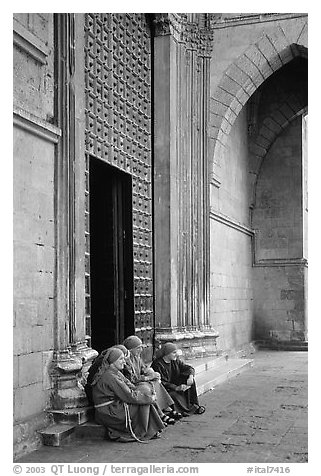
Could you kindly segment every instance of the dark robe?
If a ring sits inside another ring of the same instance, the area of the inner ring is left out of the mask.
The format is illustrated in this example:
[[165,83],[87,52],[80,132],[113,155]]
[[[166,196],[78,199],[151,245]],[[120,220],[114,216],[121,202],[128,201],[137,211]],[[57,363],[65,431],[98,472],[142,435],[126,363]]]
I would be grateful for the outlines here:
[[[106,427],[110,438],[114,439],[119,437],[124,438],[131,438],[131,434],[128,423],[126,427],[126,416],[124,403],[128,405],[132,428],[135,435],[141,440],[147,440],[152,438],[160,431],[164,429],[164,425],[158,413],[150,394],[140,392],[121,372],[109,367],[92,387],[92,394],[95,407],[95,418],[98,424],[102,424]],[[107,405],[101,405],[112,400],[112,403]]]
[[175,410],[179,412],[194,413],[199,406],[199,404],[195,382],[185,392],[177,391],[177,387],[182,384],[186,384],[187,379],[190,375],[194,376],[195,372],[194,368],[191,366],[178,359],[172,361],[168,363],[161,357],[154,360],[152,364],[152,368],[161,374],[161,382],[175,403]]
[[145,364],[141,356],[131,356],[131,358],[127,361],[123,371],[124,375],[133,383],[137,386],[137,390],[141,386],[142,390],[150,385],[156,394],[156,400],[157,404],[161,411],[163,411],[174,405],[174,401],[159,380],[155,379],[151,381],[146,381],[146,377],[148,374],[149,367]]

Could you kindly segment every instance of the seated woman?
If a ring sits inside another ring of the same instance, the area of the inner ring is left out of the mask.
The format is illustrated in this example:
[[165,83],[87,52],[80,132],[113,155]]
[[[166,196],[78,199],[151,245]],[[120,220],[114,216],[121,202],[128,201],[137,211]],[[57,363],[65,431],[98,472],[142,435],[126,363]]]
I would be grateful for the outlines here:
[[[89,369],[86,383],[85,388],[85,392],[90,406],[94,405],[92,397],[92,383],[94,379],[95,375],[99,369],[102,363],[104,356],[106,353],[108,349],[104,349],[93,361],[92,364]],[[120,349],[123,353],[125,358],[125,366],[130,355],[128,349],[124,346],[120,344],[118,344],[111,347]]]
[[149,394],[140,392],[123,374],[122,370],[125,364],[124,356],[121,349],[111,348],[106,351],[100,367],[96,373],[92,382],[92,396],[95,408],[95,418],[98,424],[103,424],[106,428],[110,439],[120,441],[145,441],[159,436],[161,432],[165,427],[155,407],[156,395],[151,392]]
[[129,380],[137,386],[151,386],[156,394],[156,401],[158,406],[162,413],[162,419],[167,424],[174,424],[176,419],[180,416],[171,408],[174,404],[174,402],[160,381],[160,374],[144,363],[141,355],[143,346],[141,339],[134,335],[133,335],[126,338],[123,343],[124,347],[129,350],[129,355],[126,359],[126,362],[123,373]]
[[168,342],[163,345],[157,354],[157,358],[152,362],[152,368],[161,375],[161,382],[174,401],[175,403],[175,409],[184,416],[195,413],[199,414],[204,413],[205,407],[199,405],[196,387],[194,379],[195,369],[191,366],[186,364],[178,358],[177,348],[175,344]]

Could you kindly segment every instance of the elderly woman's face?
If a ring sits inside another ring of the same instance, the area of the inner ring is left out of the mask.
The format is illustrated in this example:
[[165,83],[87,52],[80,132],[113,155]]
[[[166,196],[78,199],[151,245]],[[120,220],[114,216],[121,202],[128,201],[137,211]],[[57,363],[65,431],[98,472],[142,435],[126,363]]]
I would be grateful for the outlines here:
[[135,356],[139,356],[142,352],[142,347],[141,345],[137,347],[130,350],[131,355]]
[[166,358],[171,361],[174,360],[176,360],[178,356],[178,352],[179,351],[175,350],[174,351],[166,355]]
[[125,363],[125,359],[124,355],[122,355],[114,362],[110,365],[113,366],[118,370],[122,370],[124,367]]

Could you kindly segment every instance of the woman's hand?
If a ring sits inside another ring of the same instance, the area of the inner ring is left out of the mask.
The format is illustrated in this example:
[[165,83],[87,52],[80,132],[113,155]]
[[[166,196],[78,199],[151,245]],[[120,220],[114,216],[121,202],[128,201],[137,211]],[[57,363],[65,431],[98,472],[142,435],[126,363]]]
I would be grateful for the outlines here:
[[155,372],[154,371],[151,367],[149,367],[144,371],[145,375],[151,376],[154,375]]
[[187,380],[187,382],[186,382],[188,386],[191,386],[193,384],[194,380],[194,379],[193,375],[190,375]]
[[151,369],[149,370],[152,370],[145,374],[145,381],[159,380],[160,382],[161,378],[161,377],[159,373],[154,371]]
[[191,387],[188,385],[182,384],[176,387],[176,391],[180,392],[184,392],[189,388]]

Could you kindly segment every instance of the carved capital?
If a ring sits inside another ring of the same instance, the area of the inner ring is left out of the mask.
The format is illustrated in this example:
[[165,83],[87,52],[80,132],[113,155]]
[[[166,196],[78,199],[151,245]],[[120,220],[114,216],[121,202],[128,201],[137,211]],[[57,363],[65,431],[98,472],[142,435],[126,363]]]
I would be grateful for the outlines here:
[[199,56],[210,57],[212,52],[213,44],[213,30],[208,26],[204,26],[198,22],[188,22],[185,29],[184,34],[184,40],[188,49],[196,50]]
[[213,19],[210,14],[158,13],[154,15],[154,32],[156,36],[172,35],[176,41],[185,45],[187,49],[196,50],[200,56],[210,56],[212,50],[213,32]]
[[157,36],[171,35],[170,27],[170,23],[169,14],[167,13],[155,13],[153,21],[154,27],[154,35]]
[[186,14],[164,13],[156,13],[153,20],[154,26],[154,32],[155,36],[160,36],[171,35],[178,41],[182,41],[182,34],[186,20]]

